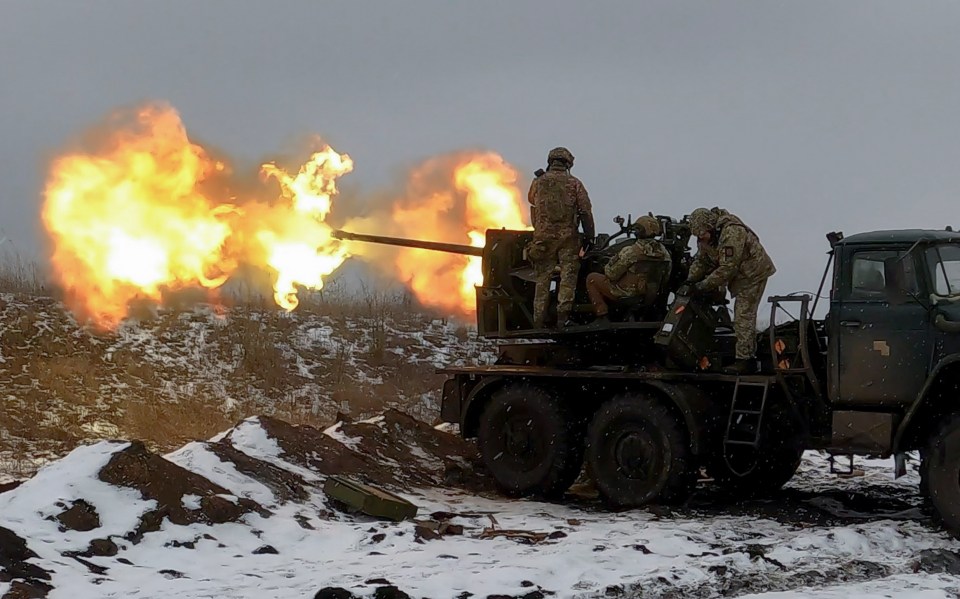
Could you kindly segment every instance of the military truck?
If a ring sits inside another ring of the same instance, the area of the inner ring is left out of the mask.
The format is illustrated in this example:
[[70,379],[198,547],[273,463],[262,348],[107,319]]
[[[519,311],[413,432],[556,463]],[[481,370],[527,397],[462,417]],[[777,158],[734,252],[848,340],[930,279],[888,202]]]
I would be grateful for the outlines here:
[[[500,344],[495,364],[442,369],[449,377],[442,389],[441,420],[459,425],[462,436],[477,439],[482,458],[502,490],[512,495],[560,496],[585,466],[605,501],[620,507],[683,501],[691,492],[701,470],[734,494],[755,495],[777,490],[793,476],[805,449],[825,450],[834,456],[895,456],[894,476],[906,474],[906,452],[919,451],[922,489],[949,531],[960,533],[960,255],[960,234],[947,230],[878,231],[845,237],[840,233],[828,234],[827,263],[817,293],[769,297],[770,326],[759,334],[760,374],[743,376],[725,374],[719,368],[733,356],[733,340],[723,299],[676,297],[674,293],[690,253],[675,246],[674,272],[665,277],[667,302],[645,307],[636,315],[629,306],[609,328],[576,327],[543,333],[517,326],[518,300],[533,300],[523,281],[523,249],[530,232],[490,231],[483,251],[485,284],[478,288],[478,330],[489,337],[534,337]],[[686,246],[682,222],[664,218],[664,236]],[[825,318],[813,318],[821,295],[828,306]],[[599,267],[599,259],[585,262],[585,272]],[[615,247],[601,242],[600,255]]]

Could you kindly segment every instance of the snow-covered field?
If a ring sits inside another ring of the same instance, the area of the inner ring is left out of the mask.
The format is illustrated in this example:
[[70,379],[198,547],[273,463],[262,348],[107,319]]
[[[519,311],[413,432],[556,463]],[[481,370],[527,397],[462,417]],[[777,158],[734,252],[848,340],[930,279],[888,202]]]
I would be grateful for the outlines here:
[[[107,334],[94,334],[78,326],[53,299],[0,295],[0,598],[192,597],[528,597],[951,597],[960,596],[960,545],[932,524],[917,493],[917,473],[893,481],[889,462],[858,460],[863,476],[842,479],[829,474],[825,456],[808,452],[798,474],[785,490],[766,500],[740,501],[725,497],[706,483],[685,507],[609,512],[582,483],[560,504],[506,499],[496,493],[478,465],[474,445],[388,408],[397,408],[431,422],[437,415],[437,366],[490,361],[492,348],[460,325],[420,314],[378,309],[345,313],[234,311],[225,315],[207,308],[162,313]],[[416,520],[392,523],[338,511],[321,490],[330,474],[346,474],[400,493],[420,507]],[[171,441],[209,436],[250,413],[262,413],[204,442]],[[290,425],[269,415],[316,423],[322,428]],[[333,424],[339,411],[364,420]],[[148,447],[180,448],[162,457]],[[35,477],[20,484],[15,481],[45,465]],[[99,440],[141,438],[149,444]]]
[[[36,556],[25,561],[50,574],[25,578],[32,589],[50,585],[49,598],[127,597],[337,597],[334,587],[356,596],[467,597],[719,597],[954,597],[960,594],[960,544],[937,529],[922,513],[915,472],[894,482],[889,462],[859,461],[865,475],[847,480],[828,475],[824,457],[809,452],[797,477],[774,499],[747,502],[725,501],[706,485],[684,508],[608,512],[586,491],[570,497],[564,505],[502,498],[489,491],[489,483],[471,471],[471,445],[394,412],[382,418],[320,430],[289,426],[269,419],[250,419],[207,443],[192,443],[162,459],[128,443],[106,442],[80,447],[17,488],[0,494],[0,527],[17,535]],[[361,475],[400,493],[420,507],[417,520],[394,523],[338,512],[320,490],[325,474],[334,473]],[[452,468],[460,471],[459,488],[446,483]],[[11,570],[11,558],[0,547],[0,566]],[[12,586],[0,581],[0,596]],[[74,519],[61,515],[72,507]]]

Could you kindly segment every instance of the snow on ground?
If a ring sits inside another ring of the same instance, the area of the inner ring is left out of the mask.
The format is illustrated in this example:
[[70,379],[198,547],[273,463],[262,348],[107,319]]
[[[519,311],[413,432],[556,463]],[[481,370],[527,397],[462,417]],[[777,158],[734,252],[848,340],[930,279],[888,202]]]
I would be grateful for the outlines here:
[[324,434],[351,448],[355,448],[359,447],[360,439],[346,435],[342,430],[342,423],[339,422],[334,425],[324,430]]
[[[264,508],[221,523],[201,519],[184,525],[165,520],[158,530],[135,536],[139,518],[157,506],[134,488],[112,486],[97,478],[102,467],[129,444],[104,442],[79,448],[12,491],[0,494],[0,525],[23,538],[38,557],[29,561],[51,572],[49,598],[136,597],[187,599],[205,597],[311,597],[324,587],[342,587],[356,596],[369,596],[388,583],[413,597],[555,596],[694,597],[732,596],[776,598],[956,597],[960,589],[960,544],[935,528],[919,508],[915,472],[893,481],[889,461],[858,460],[863,476],[841,480],[827,474],[823,456],[809,452],[798,475],[779,496],[766,501],[726,502],[705,488],[686,507],[670,510],[659,508],[611,513],[586,494],[573,497],[565,504],[506,499],[489,492],[472,493],[439,485],[400,492],[419,507],[418,520],[392,523],[336,511],[321,493],[323,477],[280,447],[291,447],[288,440],[272,438],[260,419],[253,418],[208,443],[192,443],[165,458],[227,490],[229,501],[252,500]],[[358,451],[373,455],[368,440],[398,426],[377,418],[336,433],[350,441],[325,459],[344,461]],[[413,468],[441,469],[438,450],[406,433],[397,437]],[[100,518],[99,526],[83,531],[64,529],[57,515],[80,500],[92,504]],[[75,556],[95,540],[108,538],[116,543],[118,554]],[[184,493],[177,505],[200,511],[204,493]],[[225,449],[241,451],[232,460],[223,458]],[[275,471],[293,477],[278,485]],[[298,499],[295,487],[302,484],[307,492]],[[0,581],[0,596],[11,585]]]

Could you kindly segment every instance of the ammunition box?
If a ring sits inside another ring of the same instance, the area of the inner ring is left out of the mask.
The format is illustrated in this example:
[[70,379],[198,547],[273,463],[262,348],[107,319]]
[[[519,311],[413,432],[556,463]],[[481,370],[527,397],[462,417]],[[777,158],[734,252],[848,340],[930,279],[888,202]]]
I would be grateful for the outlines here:
[[360,512],[370,516],[398,521],[415,517],[417,513],[417,507],[405,499],[381,489],[360,483],[342,476],[331,476],[326,479],[324,486],[324,492],[329,498],[342,504],[352,511]]
[[655,343],[665,349],[666,357],[671,364],[679,368],[692,371],[702,367],[714,346],[714,333],[718,323],[717,313],[696,298],[680,296],[676,299],[669,309],[660,328],[654,338]]

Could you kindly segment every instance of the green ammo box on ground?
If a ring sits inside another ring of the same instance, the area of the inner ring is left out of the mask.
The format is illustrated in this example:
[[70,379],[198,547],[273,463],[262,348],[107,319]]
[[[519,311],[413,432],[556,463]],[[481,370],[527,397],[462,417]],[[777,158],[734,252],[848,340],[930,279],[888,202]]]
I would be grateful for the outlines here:
[[417,506],[398,496],[378,488],[363,484],[342,476],[329,476],[324,483],[324,493],[331,499],[342,504],[351,511],[361,512],[370,516],[398,521],[415,517],[417,513]]

